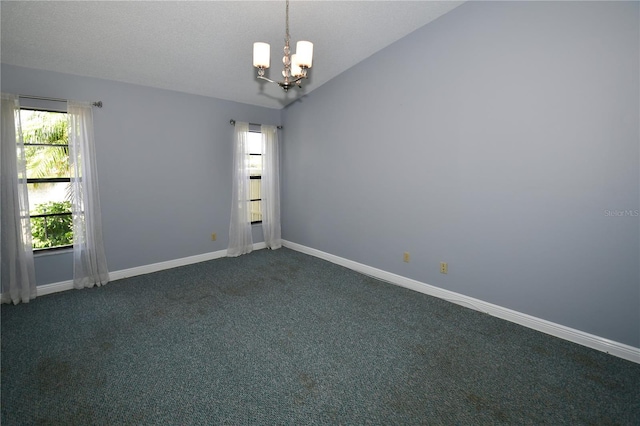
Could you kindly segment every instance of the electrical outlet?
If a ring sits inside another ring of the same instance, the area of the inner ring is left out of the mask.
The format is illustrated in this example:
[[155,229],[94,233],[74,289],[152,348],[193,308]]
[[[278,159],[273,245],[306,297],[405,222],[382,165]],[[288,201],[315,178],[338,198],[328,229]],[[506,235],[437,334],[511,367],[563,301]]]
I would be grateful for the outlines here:
[[448,272],[448,264],[445,262],[440,262],[440,273],[445,274],[449,273]]
[[403,261],[407,263],[409,263],[410,259],[410,255],[409,252],[404,252],[403,257]]
[[211,239],[212,241],[216,241],[217,239],[217,235],[216,233],[212,233],[211,235]]

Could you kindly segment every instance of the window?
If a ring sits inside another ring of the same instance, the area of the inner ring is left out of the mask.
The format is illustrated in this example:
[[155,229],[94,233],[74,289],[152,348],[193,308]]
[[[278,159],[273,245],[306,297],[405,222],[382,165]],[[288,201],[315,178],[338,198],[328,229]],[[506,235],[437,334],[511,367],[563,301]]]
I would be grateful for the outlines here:
[[69,161],[67,113],[22,108],[20,115],[26,162],[30,220],[33,246],[34,249],[45,249],[71,247],[73,241],[71,203],[71,175]]
[[259,132],[254,132],[250,131],[248,140],[249,150],[249,166],[250,184],[249,195],[251,223],[261,223],[262,219],[261,200],[261,186],[262,164],[262,134]]

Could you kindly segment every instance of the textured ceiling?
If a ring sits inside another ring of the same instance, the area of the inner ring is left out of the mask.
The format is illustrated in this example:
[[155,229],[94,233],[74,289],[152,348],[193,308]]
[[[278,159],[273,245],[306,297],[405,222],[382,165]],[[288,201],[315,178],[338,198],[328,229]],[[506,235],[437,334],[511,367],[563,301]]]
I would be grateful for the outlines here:
[[285,28],[285,1],[5,1],[1,3],[1,61],[7,64],[107,79],[208,96],[273,108],[281,108],[305,93],[309,92],[376,52],[454,8],[463,2],[445,1],[290,1],[290,30],[293,47],[298,40],[308,40],[314,42],[314,60],[309,80],[305,81],[303,89],[292,89],[286,94],[276,85],[256,80],[252,63],[252,45],[255,40],[271,43],[272,65],[266,76],[280,80],[281,60]]

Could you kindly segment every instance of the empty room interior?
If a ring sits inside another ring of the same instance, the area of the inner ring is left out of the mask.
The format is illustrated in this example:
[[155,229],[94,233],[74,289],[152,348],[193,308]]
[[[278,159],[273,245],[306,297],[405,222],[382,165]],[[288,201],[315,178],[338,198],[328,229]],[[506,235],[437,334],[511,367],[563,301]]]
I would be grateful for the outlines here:
[[[2,422],[8,424],[602,424],[638,424],[640,412],[640,3],[633,1],[538,2],[534,1],[89,1],[1,1],[2,156],[7,159],[5,98],[19,110],[64,111],[75,124],[76,101],[91,115],[92,145],[78,157],[87,162],[79,180],[91,196],[73,195],[73,212],[42,214],[73,221],[73,247],[26,247],[33,270],[27,294],[13,291],[15,236],[9,229],[10,189],[7,168],[2,162]],[[76,220],[77,198],[83,198],[82,218],[97,210],[104,270],[99,281],[77,285],[78,266],[88,254],[78,255],[77,226],[88,226],[96,218]],[[240,146],[245,134],[263,137],[262,177],[242,173]],[[29,126],[21,114],[9,139],[28,145]],[[266,63],[259,64],[254,42],[269,42]],[[253,182],[263,186],[258,201],[241,190]],[[313,42],[312,60],[304,58],[300,40]],[[31,210],[30,241],[41,231]],[[290,35],[291,55],[284,53]]]

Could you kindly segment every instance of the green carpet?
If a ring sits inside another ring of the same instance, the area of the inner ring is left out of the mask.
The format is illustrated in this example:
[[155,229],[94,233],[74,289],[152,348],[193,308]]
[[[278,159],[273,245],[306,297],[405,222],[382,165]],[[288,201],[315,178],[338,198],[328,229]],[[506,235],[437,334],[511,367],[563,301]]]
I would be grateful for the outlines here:
[[105,287],[44,296],[21,306],[2,305],[2,345],[1,408],[3,425],[38,424],[88,425],[149,424],[185,425],[344,424],[410,425],[415,424],[595,424],[640,425],[640,369],[639,365],[416,292],[384,283],[328,262],[287,249],[261,250],[241,257],[220,259],[112,282]]

